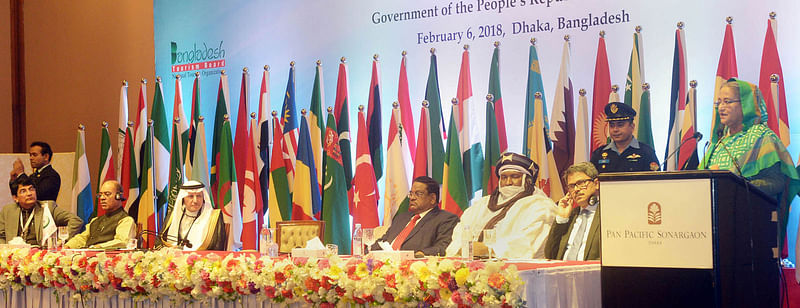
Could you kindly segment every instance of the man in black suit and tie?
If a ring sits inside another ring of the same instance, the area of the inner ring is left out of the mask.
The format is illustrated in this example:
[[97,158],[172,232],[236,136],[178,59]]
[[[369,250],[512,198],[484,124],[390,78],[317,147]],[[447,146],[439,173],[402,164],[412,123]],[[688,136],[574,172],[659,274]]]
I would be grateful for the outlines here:
[[29,175],[24,174],[24,167],[21,160],[17,159],[13,164],[9,183],[24,177],[30,178],[33,182],[37,191],[38,200],[56,200],[60,189],[61,181],[59,174],[53,168],[50,164],[53,153],[49,145],[44,142],[37,141],[30,144],[29,157],[33,173]]
[[567,194],[558,201],[556,221],[551,227],[545,247],[545,255],[551,259],[584,261],[585,260],[600,260],[599,199],[599,188],[598,171],[591,162],[582,162],[569,167],[565,171],[561,178],[567,183]]
[[[394,250],[414,250],[415,257],[432,256],[445,256],[445,251],[451,240],[453,230],[459,219],[455,214],[439,209],[439,185],[433,178],[422,176],[415,179],[409,193],[409,207],[408,212],[400,213],[393,218],[391,226],[377,242],[387,242],[391,244]],[[372,249],[381,249],[376,243]]]

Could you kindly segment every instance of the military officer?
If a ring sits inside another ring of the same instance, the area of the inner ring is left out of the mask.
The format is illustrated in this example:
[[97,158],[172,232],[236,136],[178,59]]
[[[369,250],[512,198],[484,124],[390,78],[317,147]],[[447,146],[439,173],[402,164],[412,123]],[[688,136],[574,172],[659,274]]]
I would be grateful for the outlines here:
[[604,146],[596,149],[592,154],[590,159],[600,173],[611,172],[654,171],[659,170],[660,165],[653,149],[650,145],[640,142],[632,135],[635,128],[633,121],[636,115],[636,111],[628,105],[618,102],[610,102],[604,109],[607,119],[611,141]]

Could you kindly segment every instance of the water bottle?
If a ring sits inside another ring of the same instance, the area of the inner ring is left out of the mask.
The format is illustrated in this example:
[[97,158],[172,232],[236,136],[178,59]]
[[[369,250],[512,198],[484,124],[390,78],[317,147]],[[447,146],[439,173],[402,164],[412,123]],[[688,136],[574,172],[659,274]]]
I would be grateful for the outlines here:
[[473,254],[473,237],[471,232],[470,227],[465,225],[463,226],[461,255],[463,259],[469,260],[473,260],[474,255]]
[[269,230],[266,225],[267,224],[263,225],[260,231],[259,238],[259,253],[263,256],[268,254],[269,243],[271,242],[271,235]]
[[269,257],[273,258],[278,257],[279,252],[279,248],[277,243],[273,240],[272,241],[272,237],[270,235],[270,240],[268,244],[267,250]]
[[352,240],[352,255],[356,256],[360,256],[363,255],[363,250],[362,231],[361,224],[355,224]]

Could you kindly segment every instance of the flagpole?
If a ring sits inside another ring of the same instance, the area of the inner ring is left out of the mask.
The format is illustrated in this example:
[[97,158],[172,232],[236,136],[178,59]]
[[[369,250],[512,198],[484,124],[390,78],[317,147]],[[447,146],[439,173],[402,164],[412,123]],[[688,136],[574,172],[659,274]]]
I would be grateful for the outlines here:
[[[149,146],[151,165],[151,173],[153,173],[153,183],[147,183],[153,185],[153,187],[147,187],[152,188],[151,191],[154,203],[152,204],[156,204],[155,199],[156,201],[157,196],[155,184],[154,163],[154,149],[153,151],[154,133],[152,128],[154,122],[151,118],[147,122],[149,134],[150,142]],[[155,221],[155,232],[160,231],[158,223],[158,219],[154,219]],[[154,216],[158,217],[158,209],[154,207]],[[157,82],[160,82],[160,77],[157,77]],[[149,244],[148,242],[148,247],[150,247]]]

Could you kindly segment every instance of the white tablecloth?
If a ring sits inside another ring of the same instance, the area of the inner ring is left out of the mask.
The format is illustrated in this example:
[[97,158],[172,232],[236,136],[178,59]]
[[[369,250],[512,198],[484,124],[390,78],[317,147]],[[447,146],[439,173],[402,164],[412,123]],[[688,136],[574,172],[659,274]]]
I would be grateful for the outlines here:
[[[600,263],[539,268],[520,271],[520,276],[525,282],[525,297],[528,307],[562,308],[569,307],[601,307]],[[142,308],[146,307],[161,308],[177,307],[198,308],[282,307],[287,305],[259,301],[255,296],[246,296],[240,301],[233,302],[217,301],[206,303],[199,302],[178,304],[166,299],[155,302],[146,301],[135,304],[130,298],[120,298],[115,296],[105,300],[90,300],[85,303],[85,307],[106,308]],[[15,291],[7,289],[0,293],[0,298],[4,307],[13,308],[52,308],[83,307],[80,303],[71,300],[72,293],[66,294],[54,294],[53,290],[28,287],[20,291]],[[303,304],[296,304],[291,306],[299,307]]]

